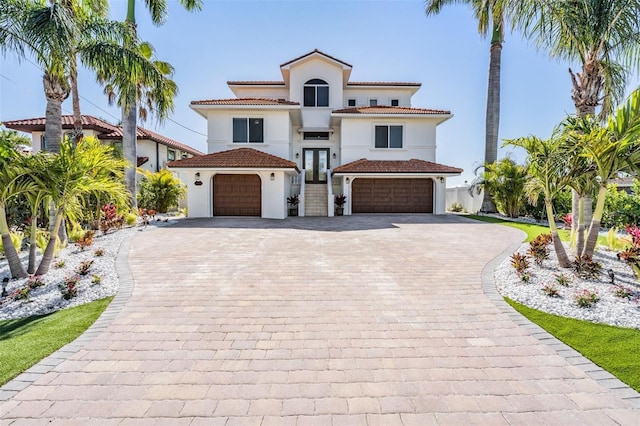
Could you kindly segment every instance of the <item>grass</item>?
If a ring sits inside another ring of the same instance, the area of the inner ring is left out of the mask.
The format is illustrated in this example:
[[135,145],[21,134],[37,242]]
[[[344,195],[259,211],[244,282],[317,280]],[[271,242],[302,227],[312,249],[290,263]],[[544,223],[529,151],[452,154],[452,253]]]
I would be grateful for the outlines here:
[[111,302],[112,296],[79,306],[58,311],[52,314],[0,321],[0,382],[1,386],[44,358],[75,339],[91,326]]
[[[504,225],[519,229],[523,231],[528,235],[524,242],[529,242],[536,238],[540,233],[549,233],[549,227],[534,224],[522,223],[509,221],[489,216],[469,215],[468,218],[484,222]],[[566,230],[559,230],[559,234],[562,241],[569,241],[570,236],[570,232]]]
[[548,332],[624,382],[637,391],[640,391],[640,338],[640,330],[617,327],[553,315],[533,309],[509,299],[505,298],[508,303],[521,314],[542,327]]

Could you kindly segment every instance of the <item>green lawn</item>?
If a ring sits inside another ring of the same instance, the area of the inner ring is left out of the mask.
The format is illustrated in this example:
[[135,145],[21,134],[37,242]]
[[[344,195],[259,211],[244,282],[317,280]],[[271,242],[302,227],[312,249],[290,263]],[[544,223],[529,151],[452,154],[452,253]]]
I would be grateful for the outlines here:
[[[527,233],[527,237],[525,242],[529,242],[536,238],[540,233],[549,233],[549,228],[545,226],[523,223],[509,221],[489,216],[467,215],[468,218],[489,223],[495,223],[519,229]],[[565,241],[569,241],[570,236],[570,232],[566,230],[560,230],[559,233],[561,240]]]
[[91,326],[111,302],[112,296],[76,307],[62,310],[47,315],[0,321],[0,381],[0,385],[4,384],[44,358],[75,339]]
[[640,391],[640,330],[610,326],[554,315],[539,311],[505,298],[512,307],[533,322],[539,325],[551,334],[621,380],[637,391]]

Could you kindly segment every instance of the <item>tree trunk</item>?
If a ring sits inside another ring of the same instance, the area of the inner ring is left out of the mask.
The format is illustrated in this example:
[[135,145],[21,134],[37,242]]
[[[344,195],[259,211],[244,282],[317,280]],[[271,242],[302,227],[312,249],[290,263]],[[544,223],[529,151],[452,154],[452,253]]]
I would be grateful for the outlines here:
[[61,224],[63,215],[59,210],[56,215],[54,228],[50,235],[50,238],[38,268],[35,275],[45,275],[48,271],[52,262],[56,243],[58,239],[58,233],[60,225]]
[[593,255],[599,234],[602,216],[603,214],[606,195],[607,191],[606,182],[602,182],[598,192],[598,196],[596,206],[590,226],[584,248],[581,254],[583,256],[593,256]]
[[568,268],[572,265],[568,257],[564,246],[559,236],[557,228],[553,214],[553,207],[551,201],[545,197],[545,206],[548,218],[550,231],[552,236],[552,239],[557,259],[560,267],[564,268]]
[[45,94],[47,100],[45,128],[45,137],[46,151],[59,153],[60,142],[62,137],[62,125],[61,121],[62,112],[61,107],[62,103],[69,95],[70,88],[66,80],[58,78],[47,73],[43,75],[43,83]]
[[[493,31],[493,36],[490,48],[490,55],[487,96],[485,130],[485,151],[484,164],[493,164],[497,159],[498,141],[500,110],[500,95],[501,61],[502,40],[501,31],[501,23],[495,23]],[[485,212],[496,212],[496,208],[488,191],[485,191],[481,210]]]
[[579,117],[584,117],[587,115],[595,115],[595,108],[600,104],[602,91],[604,86],[604,81],[597,52],[589,52],[582,65],[582,72],[575,74],[570,68],[569,71],[572,83],[572,99],[576,108],[576,112]]
[[130,163],[125,170],[125,184],[127,189],[130,193],[130,206],[135,212],[137,209],[137,195],[136,178],[137,156],[136,131],[137,125],[136,121],[137,117],[137,112],[135,104],[127,109],[123,109],[122,125],[123,133],[123,148],[124,158]]
[[74,120],[74,124],[73,137],[76,144],[80,142],[83,136],[82,127],[82,118],[80,108],[78,84],[77,73],[77,59],[75,55],[72,58],[70,69],[70,81],[72,100],[72,104]]
[[578,214],[577,220],[578,224],[577,230],[576,249],[575,251],[578,256],[582,252],[584,245],[585,224],[584,215],[584,211],[585,201],[583,196],[579,197]]
[[6,213],[4,205],[0,205],[0,228],[1,238],[4,249],[4,253],[9,265],[9,267],[12,278],[25,278],[27,274],[20,260],[18,253],[13,245],[10,235],[10,230],[6,218]]
[[[570,240],[572,244],[577,240],[578,225],[579,219],[579,208],[581,196],[576,190],[572,188],[571,191],[572,196],[571,215],[572,222],[571,223],[571,236]],[[581,250],[581,246],[578,245],[579,248],[577,249],[578,253]]]
[[32,217],[30,235],[29,258],[28,262],[28,266],[27,270],[28,274],[34,274],[36,267],[37,243],[36,245],[37,235],[37,217]]

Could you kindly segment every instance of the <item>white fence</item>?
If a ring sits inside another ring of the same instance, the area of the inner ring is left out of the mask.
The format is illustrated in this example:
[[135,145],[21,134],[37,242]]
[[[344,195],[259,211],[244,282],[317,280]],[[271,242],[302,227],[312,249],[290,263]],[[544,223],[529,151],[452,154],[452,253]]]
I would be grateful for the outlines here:
[[474,189],[472,195],[469,191],[469,185],[458,185],[460,186],[451,187],[446,189],[446,208],[449,212],[454,203],[461,205],[466,212],[472,213],[476,213],[482,208],[483,194],[482,190],[479,195]]

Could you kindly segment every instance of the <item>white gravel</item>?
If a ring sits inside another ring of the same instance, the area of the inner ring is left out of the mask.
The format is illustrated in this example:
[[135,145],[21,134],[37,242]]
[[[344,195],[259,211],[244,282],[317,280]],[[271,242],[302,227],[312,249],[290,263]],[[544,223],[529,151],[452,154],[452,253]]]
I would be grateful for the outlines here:
[[[82,251],[71,243],[61,251],[53,261],[48,273],[40,278],[45,282],[45,286],[33,289],[28,300],[14,300],[10,295],[14,290],[25,286],[29,279],[10,280],[6,289],[9,296],[0,300],[0,320],[20,318],[35,315],[42,315],[66,308],[81,305],[96,300],[115,295],[119,287],[119,282],[115,267],[115,260],[123,240],[137,232],[146,232],[156,227],[169,224],[176,219],[172,218],[169,222],[153,221],[146,227],[133,227],[109,232],[103,235],[98,231],[91,246]],[[81,262],[93,260],[90,272],[85,276],[80,276],[77,297],[67,300],[63,299],[58,286],[67,277],[73,276]],[[11,276],[6,258],[2,257],[0,261],[0,283],[3,278]],[[22,251],[21,257],[26,267],[28,253]],[[100,277],[100,284],[91,283],[95,274]],[[96,249],[102,249],[105,253],[101,256],[95,255]],[[64,262],[64,267],[56,268],[55,264],[60,261]]]
[[[498,292],[502,295],[535,309],[561,316],[624,327],[640,329],[640,286],[631,269],[626,263],[617,259],[616,253],[600,246],[594,255],[594,260],[602,263],[602,273],[599,280],[594,281],[582,279],[576,276],[572,269],[559,268],[553,246],[550,244],[551,254],[539,267],[531,260],[530,282],[523,282],[511,265],[511,256],[504,260],[494,272],[494,278]],[[587,308],[578,306],[574,299],[576,293],[584,289],[597,292],[600,300],[592,306]],[[615,297],[608,273],[609,268],[615,273],[615,283],[629,289],[632,293],[631,299]],[[541,288],[548,284],[553,284],[559,293],[559,297],[548,297]],[[556,276],[560,272],[570,278],[569,287],[564,287],[556,283]],[[519,248],[518,253],[526,254],[530,243],[525,243]],[[572,251],[567,246],[567,254],[573,259]]]

